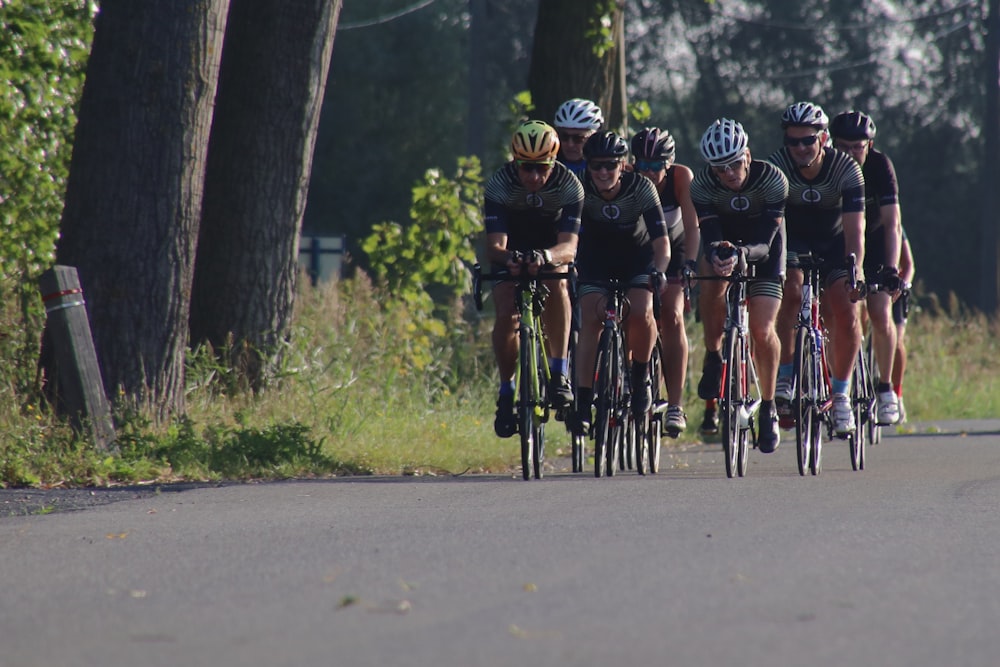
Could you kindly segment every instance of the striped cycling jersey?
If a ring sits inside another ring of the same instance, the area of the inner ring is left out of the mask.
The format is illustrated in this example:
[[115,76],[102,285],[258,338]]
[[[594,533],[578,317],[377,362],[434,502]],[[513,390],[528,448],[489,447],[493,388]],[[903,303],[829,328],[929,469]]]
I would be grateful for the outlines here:
[[522,184],[518,175],[518,168],[515,162],[509,162],[494,173],[485,186],[484,219],[486,232],[507,234],[507,248],[514,250],[527,250],[550,247],[556,244],[559,233],[568,232],[578,235],[580,228],[580,217],[583,199],[583,188],[578,178],[563,165],[557,161],[549,178],[537,193],[530,192]]
[[882,230],[881,211],[882,206],[898,204],[898,185],[894,165],[886,154],[871,148],[862,168],[865,186],[866,237],[871,236],[873,232]]
[[[647,178],[634,172],[622,171],[621,186],[616,196],[610,200],[604,199],[588,174],[584,186],[585,195],[578,253],[580,269],[598,267],[615,260],[615,255],[652,258],[651,240],[666,236],[666,227],[658,193],[654,184]],[[641,273],[645,266],[636,267],[635,273]],[[640,255],[633,254],[636,249],[642,249]]]
[[864,212],[865,187],[861,168],[853,158],[843,152],[824,146],[824,158],[818,175],[813,180],[805,178],[786,149],[782,147],[767,159],[783,171],[789,183],[789,193],[785,209],[787,236],[790,244],[799,242],[822,245],[843,234],[842,213]]
[[746,181],[740,191],[733,191],[724,185],[710,167],[706,167],[695,174],[691,188],[691,196],[698,216],[703,246],[707,248],[713,243],[724,240],[747,247],[749,261],[756,262],[767,257],[773,240],[783,216],[788,190],[788,182],[784,174],[770,162],[752,160]]

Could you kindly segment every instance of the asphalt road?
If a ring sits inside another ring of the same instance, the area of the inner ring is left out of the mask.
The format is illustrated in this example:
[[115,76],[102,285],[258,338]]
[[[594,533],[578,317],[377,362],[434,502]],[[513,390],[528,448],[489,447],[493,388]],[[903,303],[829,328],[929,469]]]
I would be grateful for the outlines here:
[[[788,439],[773,456],[752,452],[749,477],[727,480],[719,451],[705,445],[670,451],[661,474],[642,478],[630,473],[599,480],[589,475],[553,474],[536,483],[495,476],[436,478],[361,478],[163,490],[131,489],[81,502],[19,491],[0,491],[6,514],[0,522],[0,666],[340,666],[678,665],[798,666],[994,666],[1000,651],[1000,421],[940,425],[939,431],[890,437],[869,451],[867,470],[851,472],[846,442],[827,446],[820,477],[799,477]],[[32,506],[82,509],[24,516]]]

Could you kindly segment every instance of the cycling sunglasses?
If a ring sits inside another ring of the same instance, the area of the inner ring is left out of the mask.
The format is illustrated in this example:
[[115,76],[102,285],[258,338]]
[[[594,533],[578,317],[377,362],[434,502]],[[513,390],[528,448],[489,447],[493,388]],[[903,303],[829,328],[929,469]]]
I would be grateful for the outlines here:
[[595,172],[602,170],[610,172],[618,168],[620,165],[620,161],[593,161],[588,163],[588,169]]
[[548,162],[531,162],[518,160],[517,164],[520,170],[532,173],[544,173],[552,168],[552,163]]
[[787,136],[784,137],[784,144],[787,146],[813,146],[819,139],[818,133],[800,138],[795,138]]
[[664,170],[666,166],[666,162],[661,160],[659,161],[640,160],[635,161],[635,168],[639,171],[655,171],[653,172]]

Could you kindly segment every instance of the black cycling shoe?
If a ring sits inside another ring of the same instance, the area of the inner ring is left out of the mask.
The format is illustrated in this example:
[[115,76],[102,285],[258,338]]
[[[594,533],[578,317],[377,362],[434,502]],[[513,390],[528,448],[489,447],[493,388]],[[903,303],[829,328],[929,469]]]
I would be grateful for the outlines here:
[[587,437],[589,436],[593,418],[592,413],[592,407],[589,405],[585,406],[578,406],[578,409],[572,414],[572,418],[570,423],[571,429],[574,435]]
[[717,353],[706,353],[703,368],[703,374],[698,385],[698,397],[704,400],[708,400],[718,398],[720,392],[720,388],[722,376],[722,361],[721,356]]
[[644,381],[637,386],[632,388],[631,405],[633,414],[637,416],[641,416],[648,412],[652,404],[652,392],[650,382]]
[[758,416],[757,449],[763,453],[772,453],[778,448],[780,441],[780,433],[778,427],[778,417],[773,402],[768,401],[762,403]]
[[573,392],[569,381],[567,377],[563,375],[555,375],[550,378],[548,389],[548,399],[551,406],[557,410],[566,406],[572,405],[573,399]]
[[703,420],[699,428],[700,432],[704,435],[716,435],[719,431],[719,422],[716,408],[706,408]]
[[494,424],[494,429],[497,436],[501,438],[509,438],[516,434],[518,430],[517,420],[513,410],[514,406],[514,399],[513,395],[500,395],[497,401],[497,409]]

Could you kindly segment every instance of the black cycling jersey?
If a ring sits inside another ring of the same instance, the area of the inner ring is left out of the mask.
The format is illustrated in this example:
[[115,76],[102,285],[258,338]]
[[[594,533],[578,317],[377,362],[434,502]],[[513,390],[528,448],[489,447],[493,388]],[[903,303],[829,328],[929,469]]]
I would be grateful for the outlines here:
[[814,179],[806,179],[801,173],[794,160],[785,148],[779,149],[767,159],[783,171],[789,183],[789,194],[785,209],[788,244],[793,249],[804,247],[819,251],[825,250],[836,243],[842,243],[843,228],[842,213],[864,212],[865,186],[861,168],[853,158],[842,152],[829,147],[823,147],[824,155],[820,171]]
[[556,161],[553,167],[553,172],[538,193],[529,192],[520,182],[516,163],[509,162],[494,173],[485,186],[484,218],[487,233],[502,233],[507,235],[507,249],[524,251],[551,247],[557,243],[558,235],[563,232],[579,234],[583,197],[583,188],[578,178],[564,166]]
[[616,196],[609,201],[603,198],[588,174],[584,184],[585,197],[577,261],[581,277],[596,279],[616,278],[625,279],[643,273],[653,257],[651,240],[667,236],[660,200],[655,186],[649,179],[637,173],[624,171],[621,176],[621,186]]

